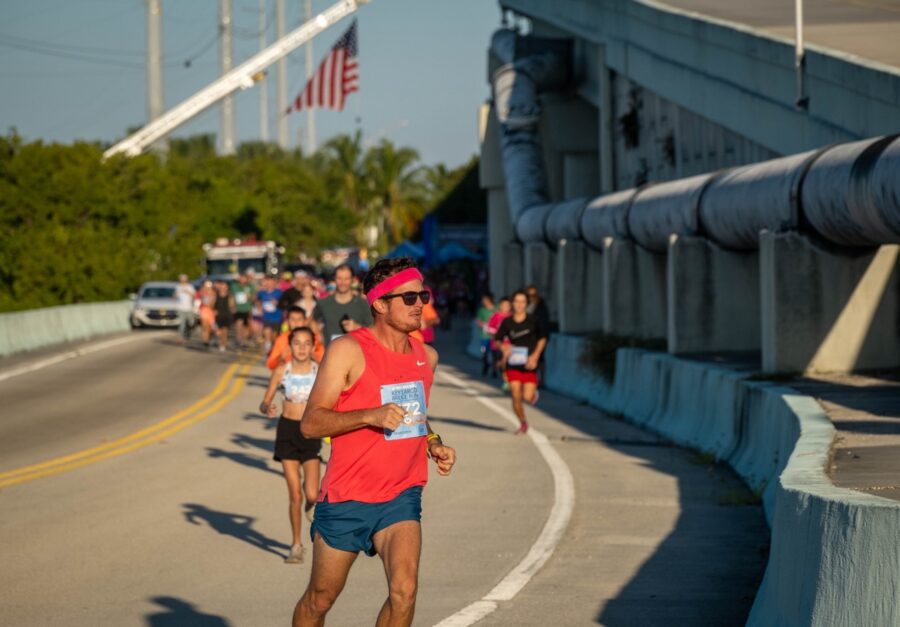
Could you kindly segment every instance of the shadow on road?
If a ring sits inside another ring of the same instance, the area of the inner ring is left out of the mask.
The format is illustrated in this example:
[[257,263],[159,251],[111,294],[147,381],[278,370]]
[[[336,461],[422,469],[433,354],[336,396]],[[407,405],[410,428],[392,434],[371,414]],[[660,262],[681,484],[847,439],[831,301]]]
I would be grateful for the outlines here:
[[[594,622],[613,627],[630,627],[644,625],[704,626],[709,625],[744,625],[766,565],[769,534],[759,501],[730,469],[714,465],[710,458],[671,445],[652,433],[630,427],[611,417],[601,420],[593,409],[573,410],[576,401],[548,391],[542,392],[538,407],[545,415],[582,433],[553,443],[564,459],[571,447],[602,445],[638,460],[640,464],[672,479],[681,511],[668,534],[636,569],[628,563],[628,547],[613,540],[601,546],[604,561],[635,569],[630,579],[612,598],[598,597]],[[464,353],[467,342],[464,333],[439,334],[437,346],[442,363],[455,367],[471,380],[490,385],[497,382],[479,376],[480,363]],[[653,526],[652,513],[624,522],[618,533],[627,538],[631,529]]]
[[[213,529],[222,535],[226,535],[248,543],[257,548],[284,558],[289,550],[289,546],[268,537],[252,528],[255,518],[240,514],[217,511],[195,503],[183,503],[185,520],[191,524],[200,525],[203,520]],[[279,552],[279,549],[285,552]]]
[[206,447],[208,457],[215,458],[226,458],[236,463],[277,475],[281,477],[282,473],[269,467],[267,459],[259,456],[246,454],[241,452],[227,451],[222,449],[211,447]]
[[244,418],[242,419],[249,421],[259,421],[264,423],[263,425],[266,430],[275,430],[277,426],[277,420],[257,413],[245,413]]
[[239,374],[236,378],[242,378],[246,381],[247,385],[255,387],[267,388],[269,384],[270,378],[265,376],[256,375],[250,374]]
[[431,423],[442,423],[457,426],[492,431],[505,431],[509,430],[501,427],[486,424],[467,419],[463,419],[442,417],[428,416],[428,421]]
[[175,597],[163,596],[149,598],[149,600],[165,609],[162,611],[146,615],[146,622],[148,627],[231,627],[230,623],[220,616],[204,613],[197,610],[193,604]]
[[257,438],[244,434],[232,434],[231,441],[233,444],[242,448],[247,448],[254,447],[270,453],[272,453],[274,449],[274,443],[271,439]]

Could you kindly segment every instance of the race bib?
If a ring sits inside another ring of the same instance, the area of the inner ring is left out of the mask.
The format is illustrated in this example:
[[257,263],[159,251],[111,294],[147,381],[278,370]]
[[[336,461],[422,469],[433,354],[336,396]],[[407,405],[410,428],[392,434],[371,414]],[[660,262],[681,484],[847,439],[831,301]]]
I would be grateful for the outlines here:
[[291,375],[287,377],[284,383],[285,391],[284,389],[285,397],[292,402],[305,402],[308,398],[316,378],[315,374],[308,374],[306,375]]
[[382,404],[395,403],[404,409],[405,415],[402,424],[395,430],[384,429],[384,438],[388,441],[427,436],[426,417],[426,407],[424,387],[422,380],[410,382],[381,386],[381,398]]
[[236,292],[235,295],[235,300],[236,304],[246,304],[248,301],[247,293],[243,292]]
[[277,303],[273,300],[268,300],[263,302],[263,311],[269,313],[275,312],[277,309]]
[[523,366],[527,363],[528,357],[528,351],[527,347],[517,346],[513,346],[507,363],[512,366]]

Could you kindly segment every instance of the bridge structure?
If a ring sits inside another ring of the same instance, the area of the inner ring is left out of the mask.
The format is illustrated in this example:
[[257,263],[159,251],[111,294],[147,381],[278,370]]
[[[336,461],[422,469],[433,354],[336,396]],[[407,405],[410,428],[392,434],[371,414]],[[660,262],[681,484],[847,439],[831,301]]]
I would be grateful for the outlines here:
[[[815,41],[801,57],[789,31],[793,16],[772,2],[745,7],[689,0],[670,2],[500,0],[511,27],[498,30],[489,44],[487,63],[492,99],[480,110],[482,187],[488,191],[492,291],[503,295],[532,283],[544,295],[557,333],[547,356],[557,370],[549,384],[725,460],[763,495],[773,543],[768,568],[750,616],[750,624],[885,624],[900,621],[900,551],[890,546],[900,529],[900,508],[896,502],[835,487],[827,475],[835,432],[822,408],[801,392],[753,381],[796,376],[838,376],[900,367],[900,125],[900,73],[895,45],[864,34],[897,25],[899,6],[806,2]],[[613,383],[593,379],[578,365],[592,334],[599,334],[605,344],[651,342],[665,347],[665,354],[620,349]]]

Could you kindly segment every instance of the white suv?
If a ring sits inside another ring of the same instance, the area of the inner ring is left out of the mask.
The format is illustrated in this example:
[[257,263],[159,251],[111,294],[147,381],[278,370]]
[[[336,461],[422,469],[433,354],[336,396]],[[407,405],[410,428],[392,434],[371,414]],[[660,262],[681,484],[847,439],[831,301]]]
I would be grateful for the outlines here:
[[130,316],[130,323],[133,329],[144,326],[157,327],[177,327],[179,323],[179,305],[176,295],[177,282],[159,281],[144,283],[135,297]]

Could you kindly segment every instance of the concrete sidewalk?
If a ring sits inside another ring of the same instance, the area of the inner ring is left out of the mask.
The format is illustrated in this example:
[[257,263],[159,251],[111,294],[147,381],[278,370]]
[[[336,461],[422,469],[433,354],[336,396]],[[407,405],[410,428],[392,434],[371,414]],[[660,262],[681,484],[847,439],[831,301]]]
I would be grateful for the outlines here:
[[865,492],[882,497],[900,501],[900,375],[823,375],[807,377],[790,382],[791,387],[816,399],[825,411],[837,430],[829,474],[835,485]]
[[[804,15],[804,33],[806,42],[900,68],[900,46],[896,45],[900,32],[900,4],[896,0],[872,1],[848,0],[805,0]],[[794,3],[781,0],[757,0],[753,2],[744,2],[713,0],[661,0],[661,4],[759,28],[773,35],[793,39],[795,35]]]
[[[729,469],[712,465],[709,458],[671,446],[657,437],[565,397],[543,390],[537,406],[526,409],[531,424],[545,434],[570,468],[575,480],[575,509],[567,532],[548,563],[513,600],[503,604],[478,625],[721,625],[744,625],[765,567],[769,535],[760,504]],[[480,378],[480,364],[461,353],[465,344],[461,332],[439,339],[442,362],[467,373],[476,388],[496,387],[496,381]],[[514,481],[509,488],[527,494],[532,489],[526,484]],[[509,404],[505,394],[497,402]]]

